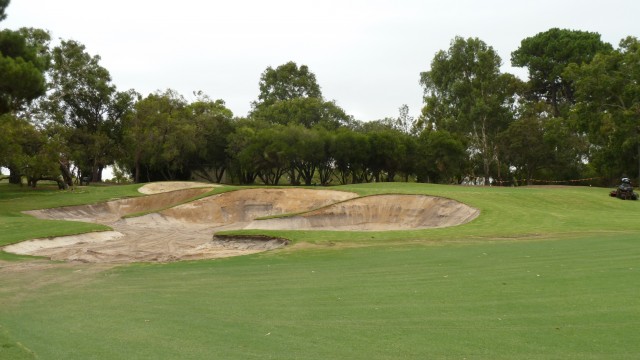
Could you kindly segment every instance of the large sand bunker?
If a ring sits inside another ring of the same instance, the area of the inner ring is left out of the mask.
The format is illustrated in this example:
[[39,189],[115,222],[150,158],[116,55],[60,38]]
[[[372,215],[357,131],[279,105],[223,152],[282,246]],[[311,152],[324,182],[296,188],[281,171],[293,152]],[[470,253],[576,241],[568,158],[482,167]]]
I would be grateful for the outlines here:
[[359,198],[335,204],[296,216],[253,221],[245,228],[268,229],[325,230],[354,230],[365,231],[402,230],[453,226],[469,222],[479,214],[478,210],[453,200],[438,197],[415,195],[378,195]]
[[[90,262],[110,262],[165,261],[226,257],[253,253],[279,247],[285,242],[277,240],[251,239],[240,244],[213,238],[216,231],[245,228],[264,229],[375,230],[392,230],[450,226],[465,223],[475,218],[479,211],[453,200],[419,195],[381,195],[358,198],[356,194],[342,191],[297,189],[247,189],[218,194],[188,202],[211,188],[194,188],[135,198],[117,200],[95,205],[77,206],[27,212],[39,218],[96,222],[113,227],[112,231],[52,239],[38,239],[7,246],[3,250],[15,253],[48,257],[55,260]],[[143,216],[123,218],[123,216],[141,212],[150,212]],[[296,215],[259,220],[259,218],[286,214]]]

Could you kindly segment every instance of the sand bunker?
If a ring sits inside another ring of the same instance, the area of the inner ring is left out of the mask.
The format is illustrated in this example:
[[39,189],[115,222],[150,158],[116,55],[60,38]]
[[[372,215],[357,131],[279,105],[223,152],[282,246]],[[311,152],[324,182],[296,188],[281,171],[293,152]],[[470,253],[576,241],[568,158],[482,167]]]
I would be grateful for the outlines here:
[[402,230],[453,226],[469,222],[479,214],[478,210],[465,205],[453,200],[430,196],[408,195],[379,195],[360,198],[332,205],[296,216],[253,221],[245,228],[266,229],[326,230],[350,230],[369,231]]
[[[207,187],[185,189],[136,198],[117,200],[100,204],[31,211],[27,213],[40,218],[95,222],[110,226],[114,231],[48,239],[37,239],[4,247],[5,251],[29,255],[44,256],[56,260],[117,263],[216,258],[248,254],[280,247],[285,244],[285,240],[256,238],[237,240],[223,239],[213,236],[216,231],[236,229],[307,229],[330,230],[387,230],[414,229],[458,225],[472,220],[479,214],[478,210],[452,200],[427,196],[405,195],[383,195],[358,198],[356,194],[339,191],[290,188],[276,189],[246,189],[219,194],[188,202],[211,189]],[[296,213],[292,216],[259,220],[258,218]],[[123,216],[141,212],[150,212],[143,216],[123,218]]]

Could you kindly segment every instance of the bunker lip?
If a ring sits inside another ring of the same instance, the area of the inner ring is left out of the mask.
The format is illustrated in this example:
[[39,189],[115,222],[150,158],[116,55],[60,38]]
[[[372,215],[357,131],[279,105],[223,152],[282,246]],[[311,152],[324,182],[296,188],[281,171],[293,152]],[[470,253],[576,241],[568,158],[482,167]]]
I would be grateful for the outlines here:
[[[288,244],[285,239],[256,236],[242,236],[214,235],[221,230],[256,229],[373,230],[405,230],[458,225],[473,220],[480,211],[454,200],[423,195],[376,195],[361,197],[354,193],[324,189],[318,190],[298,188],[255,188],[236,190],[193,200],[208,191],[210,188],[192,188],[98,204],[31,211],[27,213],[40,218],[96,222],[113,227],[113,232],[34,240],[7,246],[5,250],[13,253],[48,257],[57,260],[97,263],[161,262],[217,258],[249,254],[278,248]],[[151,211],[140,217],[122,218],[126,214]],[[290,217],[274,217],[286,214],[298,214]],[[255,220],[263,217],[273,217],[265,220]]]

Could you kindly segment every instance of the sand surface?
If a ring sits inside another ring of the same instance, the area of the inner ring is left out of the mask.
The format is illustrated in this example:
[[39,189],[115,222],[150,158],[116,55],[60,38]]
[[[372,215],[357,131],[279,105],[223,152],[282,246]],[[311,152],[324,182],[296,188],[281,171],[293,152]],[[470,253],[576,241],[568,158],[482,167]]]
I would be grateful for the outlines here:
[[144,194],[154,194],[178,190],[193,188],[209,188],[218,187],[221,185],[208,183],[198,182],[176,181],[168,181],[166,182],[161,182],[149,183],[144,185],[137,190]]
[[[196,183],[146,184],[145,191],[154,195],[112,201],[99,204],[30,211],[26,213],[41,218],[91,222],[109,225],[113,231],[27,241],[4,247],[5,251],[20,254],[42,256],[57,260],[97,263],[164,262],[179,260],[216,258],[249,254],[281,247],[287,242],[281,240],[254,238],[249,239],[223,240],[214,236],[217,231],[236,229],[300,229],[333,230],[400,230],[459,225],[472,220],[479,214],[478,210],[449,199],[418,195],[384,195],[361,197],[349,192],[292,188],[270,189],[260,188],[233,191],[193,200],[211,189],[211,184],[201,187]],[[297,213],[298,215],[261,220],[257,218]],[[147,211],[144,216],[128,217],[124,216]]]

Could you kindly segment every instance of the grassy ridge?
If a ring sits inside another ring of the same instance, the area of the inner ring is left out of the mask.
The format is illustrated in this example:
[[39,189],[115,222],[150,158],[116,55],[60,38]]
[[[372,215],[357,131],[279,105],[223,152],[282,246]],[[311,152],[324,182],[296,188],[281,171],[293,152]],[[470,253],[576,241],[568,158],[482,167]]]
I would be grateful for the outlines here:
[[609,198],[605,188],[486,188],[408,184],[371,184],[337,188],[362,193],[420,193],[450,197],[481,209],[481,217],[468,224],[452,228],[402,232],[285,232],[289,238],[319,244],[307,250],[302,246],[243,257],[209,261],[130,265],[103,271],[93,265],[42,266],[26,271],[3,271],[0,261],[0,359],[92,359],[120,359],[124,358],[185,359],[316,359],[339,358],[362,359],[430,358],[473,359],[639,359],[640,303],[637,286],[640,282],[640,228],[635,219],[640,203]]

